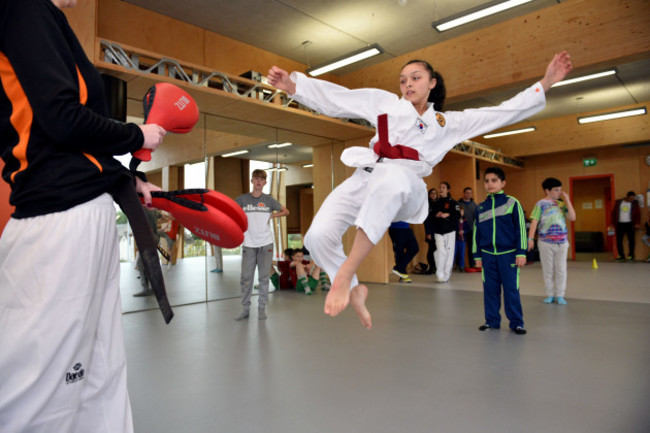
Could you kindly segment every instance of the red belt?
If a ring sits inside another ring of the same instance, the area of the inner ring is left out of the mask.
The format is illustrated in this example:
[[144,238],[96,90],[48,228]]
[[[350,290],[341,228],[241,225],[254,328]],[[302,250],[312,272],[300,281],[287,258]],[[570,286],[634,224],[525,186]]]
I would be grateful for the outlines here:
[[381,157],[393,159],[402,159],[419,160],[418,150],[402,145],[397,145],[391,146],[388,140],[387,114],[382,114],[378,116],[378,122],[377,126],[379,138],[378,142],[374,146],[374,152],[378,154]]

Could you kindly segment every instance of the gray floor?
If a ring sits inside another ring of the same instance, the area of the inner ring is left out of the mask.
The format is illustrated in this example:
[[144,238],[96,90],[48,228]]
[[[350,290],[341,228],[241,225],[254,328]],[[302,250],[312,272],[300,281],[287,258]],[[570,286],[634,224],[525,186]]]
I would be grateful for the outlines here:
[[[198,257],[181,259],[173,266],[162,265],[166,289],[171,306],[214,300],[234,298],[240,296],[239,284],[241,264],[241,256],[224,256],[223,261],[224,272],[220,273],[211,272],[214,268],[214,258]],[[133,262],[122,262],[120,268],[120,284],[123,312],[131,312],[157,308],[155,297],[132,297],[133,294],[142,291],[139,275]]]
[[123,315],[129,366],[129,386],[137,432],[321,433],[366,432],[530,432],[641,433],[650,431],[650,282],[650,264],[599,262],[596,270],[589,261],[569,263],[568,306],[542,304],[541,271],[538,263],[522,270],[522,299],[528,335],[518,336],[504,328],[484,333],[477,331],[483,316],[480,274],[454,274],[449,284],[432,285],[430,276],[415,276],[413,284],[371,285],[368,305],[373,315],[373,330],[362,328],[351,310],[334,319],[322,314],[324,293],[308,296],[286,291],[272,293],[266,321],[233,321],[240,308],[237,298],[175,308],[176,318],[166,326],[157,310]]

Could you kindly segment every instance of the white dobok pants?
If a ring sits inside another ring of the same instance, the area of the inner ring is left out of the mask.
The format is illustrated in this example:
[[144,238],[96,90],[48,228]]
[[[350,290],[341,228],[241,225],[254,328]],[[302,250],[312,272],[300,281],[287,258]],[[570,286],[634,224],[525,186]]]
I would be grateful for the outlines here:
[[[403,221],[411,223],[422,223],[427,215],[428,207],[426,183],[408,167],[396,163],[382,162],[375,165],[372,173],[359,168],[347,179],[330,193],[315,216],[304,240],[305,245],[315,262],[334,280],[340,267],[346,259],[342,243],[342,237],[349,227],[354,225],[363,230],[373,244],[377,244],[381,239],[393,221]],[[351,282],[351,289],[359,284],[355,274]]]
[[444,234],[435,234],[434,237],[436,245],[436,250],[434,253],[434,257],[436,265],[436,275],[439,281],[448,281],[451,276],[455,254],[455,250],[456,232],[454,231]]
[[10,219],[0,240],[0,433],[28,432],[33,433],[69,432],[90,433],[120,433],[133,431],[131,411],[126,382],[126,361],[123,334],[119,285],[119,250],[113,201],[107,193],[95,199],[65,211],[24,219]]

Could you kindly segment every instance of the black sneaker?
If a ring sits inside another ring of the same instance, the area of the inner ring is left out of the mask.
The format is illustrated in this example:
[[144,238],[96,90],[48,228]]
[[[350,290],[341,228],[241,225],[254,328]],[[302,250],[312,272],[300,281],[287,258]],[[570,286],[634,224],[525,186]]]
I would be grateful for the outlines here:
[[486,324],[482,325],[478,328],[481,331],[485,331],[493,328],[490,325]]
[[618,262],[623,262],[625,261],[625,257],[621,256],[618,256],[615,260]]
[[522,327],[515,327],[517,328],[513,329],[514,332],[519,335],[523,335],[527,333],[527,331]]
[[635,260],[633,256],[628,256],[626,260],[626,261],[630,263],[635,262]]

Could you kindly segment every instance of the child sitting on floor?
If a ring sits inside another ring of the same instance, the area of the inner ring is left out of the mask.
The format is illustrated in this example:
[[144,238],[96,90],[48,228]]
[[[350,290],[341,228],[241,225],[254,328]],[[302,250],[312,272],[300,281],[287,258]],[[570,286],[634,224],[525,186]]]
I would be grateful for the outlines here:
[[320,282],[323,290],[329,290],[330,285],[326,273],[319,267],[312,262],[303,260],[304,252],[300,249],[295,249],[292,256],[292,261],[290,265],[291,271],[291,281],[296,290],[300,292],[304,291],[306,295],[311,295]]

